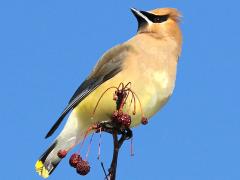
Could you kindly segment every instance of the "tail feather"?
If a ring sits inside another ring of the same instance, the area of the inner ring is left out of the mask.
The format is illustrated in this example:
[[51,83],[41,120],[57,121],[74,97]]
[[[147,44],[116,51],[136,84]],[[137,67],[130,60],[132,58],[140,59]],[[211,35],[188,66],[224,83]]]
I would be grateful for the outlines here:
[[49,161],[48,159],[47,161],[47,158],[50,159],[48,158],[50,154],[54,149],[57,145],[57,139],[40,157],[38,161],[36,162],[35,167],[37,173],[44,178],[48,178],[48,177],[53,171],[57,166],[61,160],[60,158],[56,157],[56,158]]
[[37,173],[44,178],[47,178],[54,170],[60,162],[62,158],[59,158],[57,154],[58,154],[59,150],[65,150],[69,151],[70,150],[83,139],[84,136],[86,131],[87,127],[80,125],[78,118],[78,117],[73,111],[70,115],[66,124],[62,131],[54,142],[42,155],[37,162],[36,161],[35,168]]

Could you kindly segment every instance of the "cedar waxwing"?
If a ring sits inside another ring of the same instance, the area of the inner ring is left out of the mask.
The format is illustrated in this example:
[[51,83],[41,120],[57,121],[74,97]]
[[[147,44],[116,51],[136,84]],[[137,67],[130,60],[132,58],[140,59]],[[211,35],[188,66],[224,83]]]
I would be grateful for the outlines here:
[[[94,109],[102,93],[110,87],[117,86],[121,83],[126,84],[131,82],[131,88],[138,96],[141,102],[141,107],[144,112],[145,116],[149,119],[160,110],[167,101],[173,92],[175,84],[177,65],[181,51],[182,39],[179,23],[181,15],[175,8],[162,8],[149,11],[142,11],[132,8],[131,10],[138,22],[138,30],[136,35],[129,40],[108,50],[101,58],[91,73],[76,91],[57,121],[46,135],[46,139],[53,134],[67,114],[71,112],[65,126],[53,143],[43,154],[36,163],[35,167],[40,176],[47,178],[54,170],[61,160],[57,154],[59,150],[64,150],[69,151],[82,140],[89,127],[98,122],[110,121],[116,105],[112,98],[114,91],[108,91],[103,97],[95,113],[94,117],[92,117]],[[131,127],[135,127],[141,123],[140,105],[136,105],[138,110],[132,118]],[[131,102],[125,102],[128,104]]]

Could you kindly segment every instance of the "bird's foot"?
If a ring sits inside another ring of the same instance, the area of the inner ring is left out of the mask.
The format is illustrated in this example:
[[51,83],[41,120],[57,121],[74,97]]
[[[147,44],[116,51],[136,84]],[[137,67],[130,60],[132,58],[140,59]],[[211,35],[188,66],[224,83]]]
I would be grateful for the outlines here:
[[121,134],[125,141],[126,140],[131,139],[133,135],[132,130],[129,128],[123,127],[116,123],[111,121],[105,121],[101,122],[93,126],[93,129],[95,129],[95,132],[98,133],[101,131],[107,132],[108,133],[113,134],[115,130],[116,130],[119,135]]

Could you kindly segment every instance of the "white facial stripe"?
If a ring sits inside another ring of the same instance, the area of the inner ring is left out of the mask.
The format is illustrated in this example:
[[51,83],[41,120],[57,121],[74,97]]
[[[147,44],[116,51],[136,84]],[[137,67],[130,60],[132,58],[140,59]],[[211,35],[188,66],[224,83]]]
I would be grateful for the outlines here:
[[131,8],[133,11],[146,20],[148,24],[152,24],[152,22],[144,15],[139,11],[134,8]]

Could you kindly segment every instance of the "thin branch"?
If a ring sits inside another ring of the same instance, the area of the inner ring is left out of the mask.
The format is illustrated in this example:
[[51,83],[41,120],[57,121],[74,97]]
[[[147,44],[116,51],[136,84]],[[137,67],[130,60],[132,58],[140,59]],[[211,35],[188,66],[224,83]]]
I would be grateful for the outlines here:
[[107,180],[108,180],[108,176],[105,169],[103,162],[101,162],[101,165],[104,172],[105,178]]
[[118,159],[119,147],[120,149],[118,139],[117,130],[114,130],[113,135],[112,133],[113,139],[114,148],[113,151],[113,156],[111,166],[109,170],[109,176],[110,180],[114,180],[116,179],[116,175],[117,163]]

